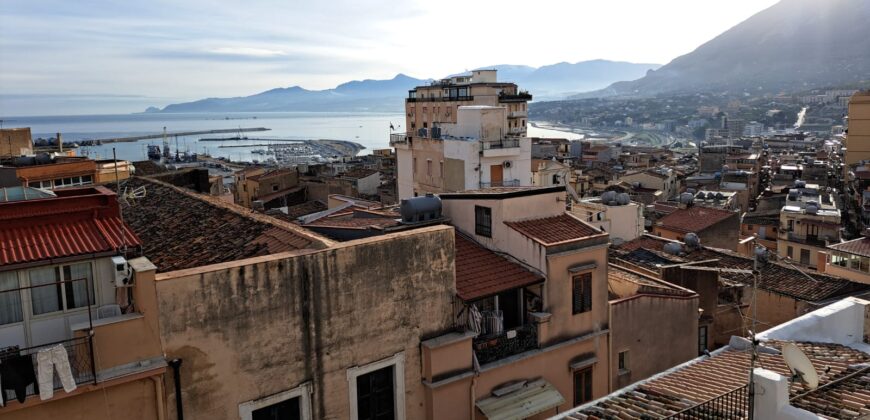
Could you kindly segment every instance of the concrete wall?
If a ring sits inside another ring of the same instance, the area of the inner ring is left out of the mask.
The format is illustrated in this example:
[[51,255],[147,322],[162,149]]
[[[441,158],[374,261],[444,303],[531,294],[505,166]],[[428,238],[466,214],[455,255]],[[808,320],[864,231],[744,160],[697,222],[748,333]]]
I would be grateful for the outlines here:
[[31,132],[30,127],[24,128],[14,128],[0,129],[0,157],[14,157],[32,155],[33,151]]
[[[183,358],[181,372],[182,394],[187,419],[238,419],[238,404],[291,389],[311,381],[313,417],[317,419],[345,419],[349,418],[348,368],[365,365],[404,352],[405,411],[408,419],[424,418],[424,392],[421,380],[419,344],[422,338],[441,334],[453,326],[452,311],[454,291],[453,232],[450,227],[438,226],[343,243],[327,250],[288,253],[157,275],[157,290],[162,338],[167,358]],[[172,401],[175,393],[171,390],[167,400]]]
[[[695,233],[700,237],[702,245],[706,246],[737,251],[740,238],[740,224],[739,213],[735,213],[724,220]],[[663,226],[657,225],[653,227],[653,233],[661,237],[674,240],[683,241],[686,234],[686,232],[670,230]]]
[[[698,350],[698,296],[690,297],[647,295],[637,295],[627,298],[610,301],[612,346],[610,359],[613,389],[621,388],[675,366],[697,356]],[[628,370],[620,371],[618,367],[618,354],[623,351],[628,351]]]

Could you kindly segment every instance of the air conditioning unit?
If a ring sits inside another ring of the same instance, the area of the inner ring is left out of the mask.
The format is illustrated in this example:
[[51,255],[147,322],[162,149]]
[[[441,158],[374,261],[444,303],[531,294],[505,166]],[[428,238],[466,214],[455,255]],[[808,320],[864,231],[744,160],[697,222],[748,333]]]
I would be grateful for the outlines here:
[[511,168],[512,164],[512,162],[510,161],[504,161],[503,163],[503,167],[506,168]]
[[126,259],[121,256],[116,256],[111,259],[113,266],[115,287],[129,287],[133,285],[133,272]]

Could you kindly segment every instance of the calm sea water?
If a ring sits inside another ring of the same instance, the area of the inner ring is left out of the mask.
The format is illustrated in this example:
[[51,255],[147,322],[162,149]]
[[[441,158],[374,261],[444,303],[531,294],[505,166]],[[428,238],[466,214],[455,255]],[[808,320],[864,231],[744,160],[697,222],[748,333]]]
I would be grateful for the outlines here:
[[[389,147],[390,123],[394,125],[396,132],[404,132],[404,115],[400,113],[339,113],[317,112],[281,112],[275,113],[198,113],[58,116],[18,117],[3,118],[3,127],[30,127],[34,138],[50,138],[60,131],[65,142],[74,141],[161,133],[165,126],[168,132],[265,127],[271,131],[243,133],[248,137],[262,140],[203,142],[200,138],[217,137],[232,137],[234,133],[170,137],[170,147],[173,154],[177,147],[181,152],[207,153],[213,156],[247,161],[262,159],[261,155],[252,154],[251,150],[265,148],[256,144],[268,144],[270,139],[328,139],[354,141],[366,147],[360,154],[368,154],[374,149]],[[113,143],[96,146],[81,147],[77,153],[97,159],[111,158],[113,147],[119,159],[132,160],[142,160],[147,159],[147,145],[162,145],[162,138],[133,142]],[[529,126],[529,135],[541,137],[573,137],[568,133]],[[219,148],[222,145],[248,145],[248,147]]]

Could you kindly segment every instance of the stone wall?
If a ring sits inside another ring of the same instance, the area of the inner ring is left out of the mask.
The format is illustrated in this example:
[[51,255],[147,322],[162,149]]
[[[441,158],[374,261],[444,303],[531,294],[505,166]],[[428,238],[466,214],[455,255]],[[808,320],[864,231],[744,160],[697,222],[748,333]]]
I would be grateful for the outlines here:
[[[156,278],[162,336],[167,358],[183,358],[181,370],[182,396],[186,419],[237,419],[239,404],[311,383],[313,419],[349,419],[348,368],[362,366],[404,352],[406,419],[424,417],[424,393],[421,377],[419,342],[452,329],[452,299],[455,294],[453,233],[451,227],[437,226],[344,243],[321,251],[299,251],[162,274]],[[174,387],[167,386],[167,401],[174,401]],[[170,402],[170,418],[176,418]]]

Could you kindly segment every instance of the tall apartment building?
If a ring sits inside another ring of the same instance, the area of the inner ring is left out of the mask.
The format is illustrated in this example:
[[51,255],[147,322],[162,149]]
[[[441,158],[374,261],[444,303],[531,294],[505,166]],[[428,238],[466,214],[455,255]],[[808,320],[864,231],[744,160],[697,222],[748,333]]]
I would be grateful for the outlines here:
[[846,141],[845,164],[850,165],[857,163],[861,161],[870,159],[870,91],[863,91],[854,94],[849,102],[848,113],[849,120]]
[[508,186],[526,186],[531,184],[531,141],[526,137],[527,103],[533,98],[529,93],[518,90],[517,84],[498,82],[495,70],[475,70],[470,75],[456,76],[410,90],[406,103],[406,133],[391,134],[390,145],[396,148],[399,198],[406,198],[427,193],[456,192],[472,189]]
[[832,197],[828,194],[820,192],[818,184],[807,184],[799,179],[789,191],[786,204],[780,211],[780,226],[778,230],[777,252],[782,257],[787,257],[804,266],[816,267],[819,260],[819,252],[825,252],[829,243],[835,244],[840,242],[841,213]]

